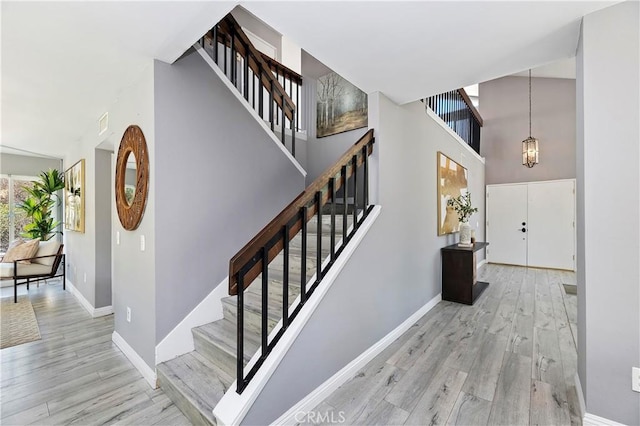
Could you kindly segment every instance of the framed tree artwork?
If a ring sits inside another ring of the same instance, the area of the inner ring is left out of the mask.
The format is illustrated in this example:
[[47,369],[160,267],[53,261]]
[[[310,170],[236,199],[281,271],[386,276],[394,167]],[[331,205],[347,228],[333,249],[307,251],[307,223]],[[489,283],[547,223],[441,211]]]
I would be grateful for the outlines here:
[[362,91],[336,73],[332,72],[318,79],[317,84],[317,122],[316,137],[320,138],[368,126],[368,105],[367,94]]
[[468,191],[468,170],[441,152],[437,152],[437,186],[438,229],[438,235],[444,235],[454,233],[459,231],[459,225],[458,216],[453,206],[448,206],[447,200],[466,194]]
[[65,217],[65,229],[78,232],[84,233],[85,229],[85,160],[83,158],[65,171],[65,191],[64,195]]

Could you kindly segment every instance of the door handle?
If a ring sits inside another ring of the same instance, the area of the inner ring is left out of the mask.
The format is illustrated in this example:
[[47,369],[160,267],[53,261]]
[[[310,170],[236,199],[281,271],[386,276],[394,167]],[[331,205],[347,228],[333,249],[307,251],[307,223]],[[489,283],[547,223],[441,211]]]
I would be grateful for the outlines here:
[[522,233],[526,233],[526,228],[522,227],[524,228],[519,229]]

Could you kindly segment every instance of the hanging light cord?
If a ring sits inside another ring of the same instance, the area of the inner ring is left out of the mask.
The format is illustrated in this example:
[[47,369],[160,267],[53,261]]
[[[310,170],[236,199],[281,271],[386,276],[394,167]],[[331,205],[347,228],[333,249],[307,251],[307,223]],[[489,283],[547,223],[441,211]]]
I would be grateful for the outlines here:
[[532,115],[531,108],[532,110],[531,93],[531,69],[529,69],[529,137],[531,138],[532,133],[531,129]]

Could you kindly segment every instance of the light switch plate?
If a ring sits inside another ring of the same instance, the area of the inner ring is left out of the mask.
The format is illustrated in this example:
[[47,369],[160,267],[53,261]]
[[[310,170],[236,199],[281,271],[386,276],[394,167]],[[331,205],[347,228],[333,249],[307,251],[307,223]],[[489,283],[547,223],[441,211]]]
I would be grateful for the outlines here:
[[140,237],[140,249],[141,251],[145,251],[146,245],[145,237],[146,236],[142,235]]
[[632,390],[636,392],[640,392],[640,368],[636,367],[632,367]]
[[120,233],[118,230],[116,233],[116,245],[120,245]]

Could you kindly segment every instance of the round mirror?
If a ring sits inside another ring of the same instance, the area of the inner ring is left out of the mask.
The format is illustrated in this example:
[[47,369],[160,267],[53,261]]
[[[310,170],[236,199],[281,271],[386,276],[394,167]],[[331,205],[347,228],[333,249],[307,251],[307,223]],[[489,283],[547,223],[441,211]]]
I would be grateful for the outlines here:
[[121,223],[126,230],[135,230],[141,222],[145,208],[148,194],[149,174],[149,157],[145,138],[143,132],[138,126],[132,125],[127,128],[121,140],[117,155],[115,181],[116,208]]
[[128,156],[126,161],[125,184],[125,200],[128,206],[132,205],[135,194],[137,176],[136,167],[136,158],[134,153],[130,152]]

